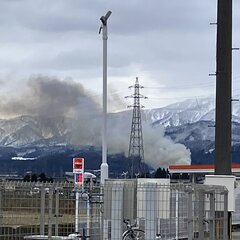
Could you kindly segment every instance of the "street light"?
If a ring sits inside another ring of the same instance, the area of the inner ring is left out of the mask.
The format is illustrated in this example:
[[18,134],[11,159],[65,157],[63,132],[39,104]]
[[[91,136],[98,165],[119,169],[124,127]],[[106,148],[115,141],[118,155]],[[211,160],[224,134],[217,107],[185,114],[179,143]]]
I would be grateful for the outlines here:
[[110,16],[112,12],[108,11],[104,17],[103,15],[100,19],[102,23],[99,31],[99,35],[102,31],[103,47],[103,121],[102,140],[102,155],[101,174],[101,184],[104,184],[105,179],[109,178],[108,177],[108,173],[107,154],[107,145],[106,141],[107,133],[107,41],[108,37],[107,26],[107,21]]
[[110,11],[108,11],[105,16],[103,16],[99,19],[103,22],[101,23],[106,26],[107,25],[107,21],[110,16],[112,12]]

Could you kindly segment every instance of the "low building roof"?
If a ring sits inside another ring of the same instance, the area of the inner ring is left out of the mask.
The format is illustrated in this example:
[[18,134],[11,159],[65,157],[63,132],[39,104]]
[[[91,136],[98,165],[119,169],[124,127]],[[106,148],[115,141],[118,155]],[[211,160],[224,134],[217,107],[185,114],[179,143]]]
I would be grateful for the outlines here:
[[[172,173],[214,173],[214,165],[212,164],[206,164],[202,165],[173,165],[169,166],[169,172]],[[235,174],[240,173],[240,164],[232,164],[232,173]]]

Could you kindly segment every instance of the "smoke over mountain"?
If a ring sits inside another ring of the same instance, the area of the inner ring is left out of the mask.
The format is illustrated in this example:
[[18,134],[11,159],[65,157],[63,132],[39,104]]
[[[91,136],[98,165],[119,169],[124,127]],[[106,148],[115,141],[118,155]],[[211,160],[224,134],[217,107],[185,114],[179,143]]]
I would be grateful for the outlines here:
[[100,108],[97,103],[93,101],[93,99],[89,97],[89,93],[86,92],[81,84],[77,84],[70,79],[66,79],[65,81],[61,81],[56,78],[52,78],[43,76],[39,76],[37,77],[33,77],[28,80],[27,85],[23,90],[22,94],[18,95],[20,93],[14,93],[14,95],[9,96],[9,99],[2,100],[1,105],[0,112],[5,115],[11,116],[15,115],[32,115],[52,117],[62,116],[69,117],[73,116],[77,113],[79,104],[81,104],[82,112],[84,109],[93,112],[97,112]]
[[[162,167],[167,167],[174,164],[190,164],[191,159],[190,157],[191,153],[184,145],[175,143],[169,138],[164,135],[164,127],[160,126],[156,128],[151,127],[150,123],[144,122],[143,125],[143,133],[144,151],[145,159],[146,163],[150,165],[156,169],[161,166]],[[126,156],[128,149],[129,139],[131,124],[131,114],[128,115],[130,116],[126,116],[117,120],[115,118],[114,120],[110,118],[108,124],[109,128],[108,135],[108,144],[109,152],[112,153],[123,152]]]
[[[70,79],[62,81],[56,78],[52,78],[43,76],[37,76],[29,79],[26,87],[19,96],[15,95],[1,100],[0,105],[0,113],[6,116],[10,116],[33,115],[45,119],[44,124],[47,125],[46,118],[73,118],[76,120],[68,123],[68,140],[71,144],[80,145],[85,145],[101,146],[101,132],[102,126],[101,107],[90,94],[81,84],[74,82]],[[190,164],[190,151],[183,145],[179,144],[175,144],[172,140],[164,137],[164,127],[151,128],[150,123],[144,122],[143,127],[143,131],[145,159],[148,164],[155,168],[166,166],[173,164]],[[129,137],[131,125],[131,115],[129,111],[121,114],[109,114],[108,121],[108,151],[110,154],[117,153],[123,153],[127,155],[128,149]],[[121,107],[125,104],[116,96],[114,97],[109,98],[109,104]]]

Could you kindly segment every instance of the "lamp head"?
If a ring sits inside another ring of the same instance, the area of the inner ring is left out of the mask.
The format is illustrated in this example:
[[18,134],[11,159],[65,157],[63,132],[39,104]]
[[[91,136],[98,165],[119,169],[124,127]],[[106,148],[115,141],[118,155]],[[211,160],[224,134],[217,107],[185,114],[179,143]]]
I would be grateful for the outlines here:
[[107,21],[110,16],[112,12],[110,11],[108,11],[105,16],[103,16],[99,19],[102,21],[103,25],[106,25],[107,23]]
[[105,16],[106,22],[112,13],[111,11],[108,11]]

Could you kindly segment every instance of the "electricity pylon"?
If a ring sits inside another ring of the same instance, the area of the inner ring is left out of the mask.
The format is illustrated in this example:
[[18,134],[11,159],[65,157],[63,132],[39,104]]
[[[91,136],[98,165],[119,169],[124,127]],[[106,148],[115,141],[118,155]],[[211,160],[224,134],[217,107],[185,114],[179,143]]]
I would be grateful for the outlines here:
[[141,110],[144,106],[143,107],[140,103],[140,99],[144,99],[148,98],[146,97],[141,94],[140,93],[140,89],[145,88],[139,84],[138,78],[136,78],[136,81],[134,85],[129,87],[130,89],[134,88],[134,94],[126,97],[127,98],[133,98],[134,100],[134,104],[127,107],[133,107],[132,120],[131,130],[130,137],[129,150],[128,154],[128,158],[131,162],[131,178],[133,178],[135,173],[136,174],[145,174],[144,156],[143,139],[142,129],[141,114]]

